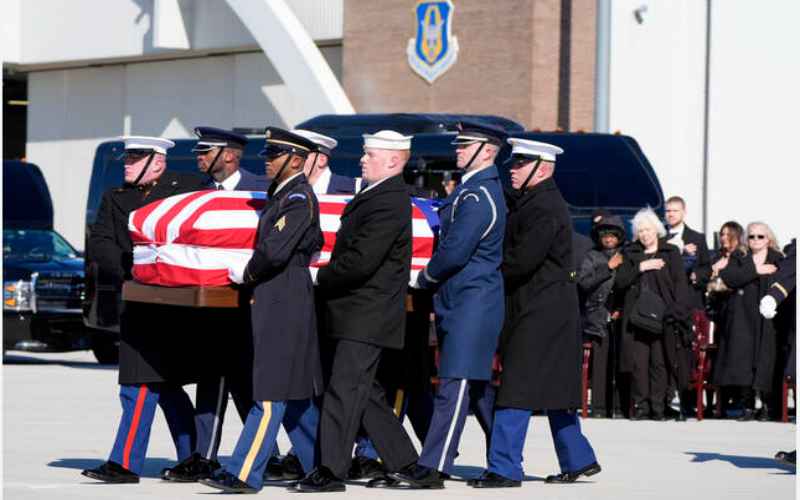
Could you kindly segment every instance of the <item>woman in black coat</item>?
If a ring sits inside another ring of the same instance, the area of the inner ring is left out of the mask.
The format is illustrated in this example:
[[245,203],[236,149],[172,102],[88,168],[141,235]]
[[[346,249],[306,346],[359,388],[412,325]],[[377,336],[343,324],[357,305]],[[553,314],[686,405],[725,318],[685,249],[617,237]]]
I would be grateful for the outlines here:
[[[631,375],[631,395],[634,405],[632,419],[644,419],[650,416],[657,420],[664,420],[665,400],[670,376],[675,378],[679,390],[688,384],[689,368],[691,317],[688,301],[688,288],[679,249],[661,239],[667,234],[664,227],[654,212],[648,208],[638,212],[633,220],[633,237],[635,241],[625,249],[622,265],[618,268],[614,286],[618,293],[624,293],[620,362],[620,371]],[[640,316],[639,312],[653,314],[649,326],[633,317]]]
[[771,229],[764,223],[750,223],[747,228],[748,252],[737,251],[733,253],[722,266],[718,266],[719,277],[730,291],[725,307],[724,325],[720,337],[718,359],[713,378],[715,384],[725,387],[737,387],[741,389],[741,399],[745,409],[739,420],[752,420],[755,416],[755,396],[761,396],[764,404],[758,418],[764,420],[768,419],[767,396],[773,387],[777,354],[776,336],[772,321],[762,317],[759,312],[759,301],[766,293],[774,280],[772,275],[782,257]]

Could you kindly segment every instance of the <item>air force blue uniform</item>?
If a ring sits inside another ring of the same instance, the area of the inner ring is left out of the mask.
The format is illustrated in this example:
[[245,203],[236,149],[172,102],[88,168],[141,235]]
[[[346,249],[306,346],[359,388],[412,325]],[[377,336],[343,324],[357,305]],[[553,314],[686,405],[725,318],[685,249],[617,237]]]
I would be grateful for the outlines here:
[[418,283],[421,287],[435,289],[434,308],[440,349],[439,388],[435,400],[434,414],[418,464],[451,474],[468,409],[472,408],[486,434],[488,451],[495,391],[491,384],[492,364],[504,318],[504,301],[503,280],[500,268],[502,260],[506,215],[503,193],[497,169],[492,165],[471,175],[445,199],[439,211],[441,225],[439,245],[428,265],[419,275]]

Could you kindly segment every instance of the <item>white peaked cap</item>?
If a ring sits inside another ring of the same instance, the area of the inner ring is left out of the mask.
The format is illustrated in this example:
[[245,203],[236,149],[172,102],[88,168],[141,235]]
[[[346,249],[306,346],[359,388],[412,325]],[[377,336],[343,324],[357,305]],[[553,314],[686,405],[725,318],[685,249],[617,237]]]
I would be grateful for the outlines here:
[[534,155],[540,157],[542,160],[556,162],[556,155],[563,153],[563,149],[557,146],[550,144],[531,140],[515,138],[510,138],[506,141],[512,146],[512,155],[523,155],[530,156]]
[[411,144],[412,136],[405,136],[395,131],[389,130],[382,130],[374,134],[363,134],[365,148],[370,148],[392,150],[411,150]]
[[290,131],[297,135],[305,138],[320,146],[321,146],[330,150],[334,149],[338,145],[338,141],[328,136],[322,134],[307,130],[301,129],[294,129]]
[[167,154],[167,150],[175,146],[174,142],[170,140],[158,137],[138,136],[124,136],[119,139],[125,142],[125,150],[151,150],[157,152],[155,153]]

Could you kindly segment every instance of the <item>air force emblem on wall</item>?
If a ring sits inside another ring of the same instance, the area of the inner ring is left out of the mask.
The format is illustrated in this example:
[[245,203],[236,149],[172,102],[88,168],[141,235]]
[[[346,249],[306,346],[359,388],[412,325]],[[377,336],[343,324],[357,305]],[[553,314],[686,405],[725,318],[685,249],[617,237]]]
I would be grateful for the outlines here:
[[451,34],[451,27],[454,7],[451,0],[420,0],[415,8],[416,22],[416,38],[410,39],[407,48],[408,61],[412,69],[424,79],[431,84],[456,62],[459,48],[457,38]]

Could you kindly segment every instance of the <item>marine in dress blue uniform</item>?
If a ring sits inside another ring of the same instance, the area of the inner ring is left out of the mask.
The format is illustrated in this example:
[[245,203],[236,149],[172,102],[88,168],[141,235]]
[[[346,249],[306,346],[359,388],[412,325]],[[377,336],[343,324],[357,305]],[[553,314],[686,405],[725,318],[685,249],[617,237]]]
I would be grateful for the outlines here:
[[505,281],[507,316],[500,346],[503,369],[496,404],[487,471],[467,484],[478,488],[519,487],[523,478],[522,453],[527,430],[533,410],[545,410],[562,473],[545,478],[548,483],[574,482],[579,476],[600,473],[593,449],[581,431],[576,409],[580,404],[580,368],[581,338],[577,323],[579,310],[572,243],[572,225],[567,206],[552,178],[556,157],[562,150],[555,145],[510,137],[513,148],[510,160],[512,185],[517,191],[517,196],[511,196],[502,267]]
[[[173,344],[165,341],[162,334],[171,328],[170,321],[175,312],[167,306],[153,306],[127,302],[120,318],[121,338],[119,371],[120,395],[122,413],[115,441],[108,461],[96,468],[82,471],[84,476],[110,483],[138,483],[145,457],[156,406],[160,406],[165,415],[176,448],[178,461],[186,459],[195,447],[194,409],[190,399],[177,380],[183,366],[174,357]],[[153,201],[176,194],[193,191],[201,187],[203,180],[193,175],[183,175],[165,171],[167,150],[175,144],[161,137],[123,137],[126,171],[125,186],[105,192],[88,244],[88,258],[97,265],[99,278],[117,286],[127,279],[131,279],[132,245],[128,230],[128,216],[132,211]],[[116,315],[117,303],[109,304],[111,310],[98,313]],[[98,309],[105,308],[105,304],[98,303]]]
[[204,484],[227,492],[250,493],[258,491],[263,486],[263,476],[281,424],[285,427],[297,455],[305,470],[312,470],[316,461],[315,446],[319,415],[312,398],[322,393],[322,383],[312,281],[308,267],[314,254],[322,248],[323,238],[320,228],[318,202],[302,171],[304,159],[314,146],[310,141],[282,129],[267,127],[266,132],[266,148],[262,153],[266,158],[268,176],[274,180],[268,193],[268,200],[259,220],[257,246],[251,259],[242,273],[242,283],[252,288],[251,311],[253,338],[253,403],[231,459],[213,478],[200,480]]
[[[224,351],[211,339],[197,341],[207,347],[213,345],[213,350],[199,346],[194,350],[197,355],[196,363],[207,367],[207,372],[214,374],[198,381],[196,390],[195,421],[197,432],[196,446],[191,456],[172,467],[162,470],[161,477],[165,480],[179,482],[192,482],[209,477],[220,467],[217,457],[229,395],[233,397],[236,408],[243,422],[247,419],[252,402],[251,374],[252,342],[250,328],[249,305],[245,303],[239,309],[230,311],[214,310],[197,312],[208,317],[203,320],[213,336],[224,329],[231,332]],[[199,170],[208,176],[207,188],[219,190],[265,191],[269,183],[266,177],[253,174],[239,167],[243,150],[247,143],[247,137],[231,131],[213,127],[197,127],[194,131],[199,139],[192,151],[196,153]]]
[[506,214],[503,192],[494,160],[503,143],[505,135],[502,130],[488,125],[463,122],[453,144],[457,146],[457,166],[465,171],[461,183],[443,202],[439,210],[441,225],[438,246],[428,265],[418,276],[417,287],[435,290],[434,307],[440,349],[439,386],[435,399],[433,416],[416,469],[411,474],[397,473],[389,475],[398,482],[393,487],[412,488],[440,488],[444,486],[439,472],[451,474],[468,411],[472,409],[485,433],[488,452],[491,432],[495,390],[491,383],[492,365],[504,319],[504,291],[501,270]]

